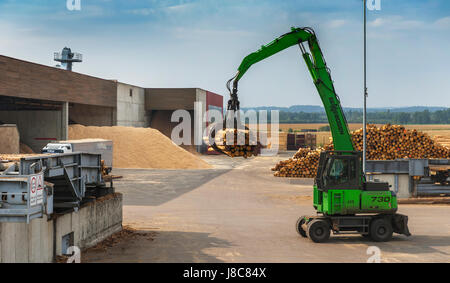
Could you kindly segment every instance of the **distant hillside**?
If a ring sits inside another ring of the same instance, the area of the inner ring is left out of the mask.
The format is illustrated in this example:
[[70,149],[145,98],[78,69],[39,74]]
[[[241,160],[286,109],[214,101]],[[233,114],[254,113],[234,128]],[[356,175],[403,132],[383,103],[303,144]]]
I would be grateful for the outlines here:
[[[372,113],[377,112],[401,112],[405,113],[422,112],[426,110],[430,112],[434,112],[449,109],[446,107],[437,107],[417,106],[412,106],[410,107],[406,107],[376,108],[368,108],[367,111]],[[344,107],[345,112],[346,111],[357,111],[361,112],[364,110],[361,108],[356,108]]]
[[[295,105],[288,107],[265,106],[259,107],[246,107],[241,109],[245,111],[250,109],[258,111],[261,110],[277,110],[285,112],[298,113],[298,112],[313,113],[323,113],[325,109],[321,106],[307,105]],[[434,112],[442,110],[447,110],[447,107],[438,107],[416,106],[412,106],[408,107],[395,107],[373,108],[369,108],[366,110],[370,113],[383,112],[402,112],[406,113],[421,112],[427,110],[430,112]],[[344,107],[344,111],[362,112],[364,110],[361,108]]]
[[[401,124],[450,124],[450,108],[440,107],[400,107],[396,108],[370,108],[367,114],[368,123],[382,124],[386,123]],[[281,123],[324,123],[328,122],[327,116],[322,107],[316,106],[293,106],[289,107],[257,107],[253,109],[257,110],[280,110],[278,120]],[[363,119],[363,111],[359,108],[344,108],[346,119],[349,123],[361,123]],[[271,121],[271,112],[269,111],[267,119]],[[250,109],[249,107],[242,110]]]
[[308,105],[292,105],[294,106],[286,107],[267,106],[255,107],[240,108],[245,111],[250,110],[254,110],[258,111],[263,110],[272,111],[270,110],[275,110],[294,113],[296,112],[315,113],[319,113],[324,112],[324,108],[322,106]]

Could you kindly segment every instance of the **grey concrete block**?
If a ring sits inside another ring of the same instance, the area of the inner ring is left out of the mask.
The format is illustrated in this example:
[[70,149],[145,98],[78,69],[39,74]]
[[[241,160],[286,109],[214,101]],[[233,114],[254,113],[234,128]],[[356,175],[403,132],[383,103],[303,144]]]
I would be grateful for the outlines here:
[[[30,224],[22,223],[0,223],[0,261],[9,263],[20,262],[52,262],[53,258],[53,250],[56,249],[56,255],[62,255],[62,237],[72,232],[74,233],[74,244],[81,249],[87,248],[96,244],[112,234],[122,229],[122,195],[118,194],[113,197],[104,199],[100,201],[91,203],[81,208],[78,212],[74,212],[59,216],[55,219],[48,221],[46,217],[32,220]],[[56,224],[56,232],[54,229],[54,221]],[[57,239],[54,241],[54,233]]]
[[25,223],[14,223],[15,225],[13,226],[16,231],[15,236],[15,263],[27,263],[29,260],[29,253],[30,243],[28,237],[28,231],[29,225]]
[[15,237],[16,231],[15,227],[16,223],[1,223],[1,250],[2,254],[1,255],[2,263],[13,263],[16,261],[15,258]]
[[41,238],[41,229],[46,227],[42,227],[42,220],[44,219],[34,219],[28,226],[28,237],[29,247],[28,258],[28,262],[34,263],[38,263],[43,261],[39,258],[41,257],[43,253],[42,248],[42,242],[46,240]]

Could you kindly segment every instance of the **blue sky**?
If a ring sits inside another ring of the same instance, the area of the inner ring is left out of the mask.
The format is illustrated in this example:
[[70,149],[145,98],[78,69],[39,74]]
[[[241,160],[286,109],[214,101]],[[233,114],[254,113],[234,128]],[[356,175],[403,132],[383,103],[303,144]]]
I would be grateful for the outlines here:
[[[199,0],[195,1],[117,0],[81,0],[81,11],[66,10],[66,0],[0,0],[0,54],[53,66],[52,54],[66,46],[84,55],[84,62],[75,66],[73,71],[147,87],[201,87],[227,96],[225,85],[245,56],[289,30],[291,26],[310,26],[316,30],[343,105],[349,107],[362,106],[363,77],[362,72],[362,0],[290,0],[286,1],[264,0]],[[450,107],[450,0],[381,0],[381,11],[368,11],[368,67],[369,107],[429,105]],[[246,107],[267,105],[286,106],[297,104],[321,105],[321,103],[297,47],[293,47],[252,67],[240,83],[241,104]]]

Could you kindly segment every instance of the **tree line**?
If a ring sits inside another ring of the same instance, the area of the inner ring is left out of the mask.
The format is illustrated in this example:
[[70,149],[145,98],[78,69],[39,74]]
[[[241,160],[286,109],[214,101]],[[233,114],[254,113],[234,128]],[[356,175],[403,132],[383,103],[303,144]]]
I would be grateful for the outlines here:
[[[391,123],[396,124],[450,124],[450,107],[449,109],[430,112],[429,110],[414,112],[393,112],[389,111],[381,112],[368,112],[367,117],[368,123],[381,124]],[[328,121],[325,113],[288,112],[284,111],[279,111],[279,119],[280,123],[327,123]],[[344,110],[348,123],[362,123],[363,119],[363,113],[360,111],[354,111],[350,110],[345,112]],[[268,112],[268,119],[270,122],[270,112]]]

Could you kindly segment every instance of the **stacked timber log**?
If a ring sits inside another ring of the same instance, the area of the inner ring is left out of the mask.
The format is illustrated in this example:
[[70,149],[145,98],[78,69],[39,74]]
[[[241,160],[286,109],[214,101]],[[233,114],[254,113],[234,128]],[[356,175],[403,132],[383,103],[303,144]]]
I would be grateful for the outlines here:
[[[373,125],[368,125],[367,132],[367,160],[390,160],[402,158],[450,158],[450,149],[438,144],[429,136],[425,133],[415,130],[407,130],[404,126],[387,124],[378,128]],[[352,139],[356,151],[363,151],[363,130],[361,129],[356,131],[352,135]]]
[[301,148],[294,154],[293,159],[300,159],[305,157],[311,152],[310,148]]
[[321,149],[312,150],[308,149],[301,149],[301,151],[292,158],[288,160],[279,162],[271,171],[276,171],[273,176],[282,177],[292,177],[307,178],[311,178],[315,177],[318,165],[320,154]]
[[[450,149],[444,146],[438,144],[430,137],[426,134],[415,130],[406,130],[403,126],[387,124],[379,128],[374,125],[368,125],[367,132],[367,160],[389,160],[407,158],[450,158]],[[317,169],[319,157],[322,150],[333,150],[333,144],[331,143],[322,148],[315,150],[305,149],[301,149],[289,160],[279,162],[271,171],[276,171],[273,176],[282,177],[295,177],[308,178],[315,177]],[[352,133],[352,139],[355,150],[362,151],[363,145],[363,130],[359,129]]]
[[242,157],[246,158],[258,155],[260,146],[256,141],[255,135],[247,129],[222,129],[224,130],[219,130],[215,137],[215,143],[218,149],[228,156],[233,157]]

